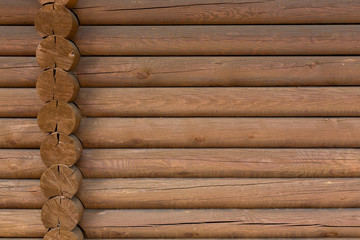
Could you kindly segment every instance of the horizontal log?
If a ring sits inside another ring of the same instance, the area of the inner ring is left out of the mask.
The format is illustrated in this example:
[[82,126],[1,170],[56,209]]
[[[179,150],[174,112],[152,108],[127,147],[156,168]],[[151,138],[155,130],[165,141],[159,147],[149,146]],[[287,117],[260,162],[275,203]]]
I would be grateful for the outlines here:
[[[205,210],[85,210],[84,216],[80,224],[88,238],[187,238],[191,237],[204,238],[278,238],[285,237],[289,238],[344,237],[360,237],[360,209],[354,209],[252,209],[243,210],[239,209],[209,209]],[[46,231],[40,220],[40,210],[0,210],[0,237],[43,237]]]
[[[360,149],[351,148],[346,149],[249,149],[240,149],[84,149],[77,166],[86,178],[144,178],[155,177],[159,178],[170,177],[201,177],[205,178],[218,177],[291,177],[360,177]],[[0,149],[0,178],[39,178],[46,168],[41,159],[39,150],[31,149]]]
[[[243,147],[269,147],[273,148],[280,147],[324,147],[360,147],[360,118],[354,118],[83,118],[79,129],[76,133],[85,148],[181,148],[185,147],[204,148],[215,148],[226,147],[230,148]],[[23,118],[19,119],[4,118],[0,120],[0,148],[38,148],[45,136],[38,128],[36,119]]]
[[[334,85],[359,85],[358,69],[360,68],[360,57],[353,56],[309,57],[298,56],[294,57],[214,57],[207,57],[81,57],[78,67],[74,70],[82,87],[145,87],[202,86],[258,86],[302,86],[315,85],[319,86]],[[35,58],[31,57],[0,57],[0,87],[35,87],[36,80],[41,72]]]
[[[359,195],[360,181],[356,178],[307,178],[303,179],[293,178],[253,179],[245,178],[241,179],[229,178],[225,179],[217,178],[199,178],[195,179],[187,178],[124,179],[120,178],[110,179],[85,179],[77,196],[87,209],[166,209],[223,208],[360,208]],[[39,180],[0,180],[0,208],[41,208],[48,199],[42,193]]]
[[[318,87],[294,88],[290,87],[284,88],[215,88],[210,88],[81,88],[75,103],[80,109],[82,115],[89,117],[129,117],[184,116],[302,116],[360,116],[360,87]],[[43,104],[39,99],[35,89],[23,88],[0,88],[0,117],[36,117]]]
[[[145,26],[81,26],[74,39],[82,55],[356,55],[360,54],[360,25],[275,25],[267,26],[261,25],[201,26],[192,26],[156,26],[151,27]],[[0,35],[0,55],[34,55],[41,38],[37,34],[33,26],[1,26],[0,31],[4,34]]]
[[[288,0],[262,1],[234,0],[230,2],[225,2],[218,0],[181,0],[163,1],[159,0],[153,1],[136,2],[129,0],[122,1],[114,0],[79,0],[77,4],[73,9],[83,25],[99,25],[103,24],[107,25],[138,24],[142,25],[147,24],[263,24],[316,23],[360,23],[359,18],[360,5],[357,1],[347,0],[326,0],[310,2],[298,0]],[[0,25],[10,24],[15,25],[33,24],[33,19],[39,7],[36,1],[18,0],[13,1],[7,0],[2,0],[0,4]]]

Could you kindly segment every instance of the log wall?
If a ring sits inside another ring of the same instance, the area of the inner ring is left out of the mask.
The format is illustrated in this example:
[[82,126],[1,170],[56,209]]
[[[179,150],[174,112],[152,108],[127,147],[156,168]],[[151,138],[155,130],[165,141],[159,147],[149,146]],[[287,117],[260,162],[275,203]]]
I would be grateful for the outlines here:
[[[134,1],[130,0],[77,0],[47,0],[2,0],[0,4],[0,239],[64,239],[65,232],[73,239],[162,239],[224,239],[228,238],[285,239],[360,239],[360,74],[360,2],[352,0],[305,1],[301,0],[235,0],[231,1],[209,0]],[[71,17],[61,22],[65,28],[59,28],[56,19],[63,19],[64,14]],[[61,80],[79,84],[70,88],[62,84]],[[55,215],[62,225],[53,224]],[[45,81],[50,76],[52,85]]]

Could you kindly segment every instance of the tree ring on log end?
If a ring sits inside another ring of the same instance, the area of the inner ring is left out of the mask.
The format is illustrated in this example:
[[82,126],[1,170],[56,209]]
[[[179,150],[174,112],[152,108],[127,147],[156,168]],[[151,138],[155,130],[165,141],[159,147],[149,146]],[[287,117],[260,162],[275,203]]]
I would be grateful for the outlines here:
[[61,229],[71,231],[74,229],[81,219],[84,211],[84,208],[82,204],[79,199],[75,197],[71,199],[61,196],[57,196],[46,201],[42,208],[41,213],[41,219],[44,227],[49,228],[54,228],[58,227]]
[[42,160],[45,165],[49,167],[55,164],[61,164],[69,166],[73,166],[79,159],[81,155],[83,148],[81,143],[77,137],[73,135],[68,136],[64,134],[58,133],[52,133],[45,138],[40,147],[40,153]]
[[34,21],[35,25],[37,31],[41,37],[46,37],[52,35],[57,35],[61,36],[65,38],[72,39],[75,35],[78,29],[79,24],[77,19],[74,13],[72,13],[69,9],[62,5],[58,4],[48,4],[41,7],[37,13]]
[[53,101],[48,102],[40,108],[37,118],[38,125],[41,130],[48,133],[52,132],[56,132],[63,133],[68,135],[74,132],[78,129],[81,119],[81,114],[79,109],[72,103],[68,103],[61,101],[51,100]]
[[76,5],[77,1],[78,0],[38,0],[40,4],[44,5],[45,4],[54,3],[62,5],[64,5],[68,8],[72,8]]
[[55,68],[57,67],[66,70],[66,71],[73,70],[78,63],[80,58],[80,54],[78,49],[74,43],[68,40],[61,36],[56,35],[52,35],[42,40],[42,41],[38,46],[36,52],[36,58],[39,65],[42,69]]
[[73,166],[74,167],[68,167],[67,165],[57,164],[50,166],[47,170],[45,170],[41,177],[40,182],[41,189],[44,195],[49,198],[56,196],[63,196],[68,198],[72,198],[79,191],[82,181],[82,175],[80,171],[77,167]]
[[78,81],[74,74],[65,71],[59,68],[53,68],[55,69],[50,69],[43,71],[37,80],[36,87],[39,97],[42,101],[47,102],[53,100],[57,100],[67,102],[73,102],[77,96],[80,86]]
[[46,233],[43,239],[46,240],[84,240],[84,236],[80,228],[76,227],[71,231],[65,230],[58,228],[51,229],[50,231]]

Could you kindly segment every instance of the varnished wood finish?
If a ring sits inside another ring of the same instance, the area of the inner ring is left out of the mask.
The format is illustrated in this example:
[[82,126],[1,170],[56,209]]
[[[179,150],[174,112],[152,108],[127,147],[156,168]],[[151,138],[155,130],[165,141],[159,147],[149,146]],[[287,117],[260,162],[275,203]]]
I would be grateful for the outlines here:
[[[360,150],[354,148],[342,149],[244,149],[216,149],[85,149],[77,165],[86,178],[123,178],[174,177],[178,178],[185,177],[220,177],[224,178],[235,177],[360,177]],[[41,159],[39,150],[0,149],[0,178],[40,178],[41,174],[46,168]]]
[[[172,87],[180,86],[184,87],[199,86],[226,86],[230,87],[237,86],[288,86],[359,85],[358,69],[360,68],[360,57],[355,56],[307,57],[294,56],[286,57],[233,57],[229,56],[223,57],[210,57],[82,57],[78,65],[74,71],[82,87],[134,87],[163,86]],[[35,82],[41,71],[38,67],[34,57],[0,57],[0,87],[35,87]]]
[[51,198],[57,196],[64,196],[71,199],[75,196],[79,190],[83,179],[82,175],[79,169],[75,166],[69,167],[65,165],[58,164],[54,164],[45,170],[42,175],[40,181],[40,187],[43,193],[47,198]]
[[79,51],[75,44],[61,36],[55,35],[51,35],[42,40],[38,46],[36,50],[36,58],[39,65],[41,69],[56,68],[61,68],[66,71],[73,70],[76,66],[79,61],[80,55]]
[[64,229],[56,228],[52,229],[46,233],[43,239],[46,240],[60,240],[64,239],[69,240],[83,240],[84,238],[84,236],[80,228],[76,227],[71,231],[63,230]]
[[[214,178],[179,178],[130,179],[112,178],[110,179],[84,179],[81,189],[77,196],[87,209],[170,209],[177,208],[181,209],[206,208],[283,208],[360,208],[360,194],[358,190],[360,186],[359,178],[308,178],[300,179],[294,178],[252,179],[246,178],[240,179],[230,178],[226,179]],[[47,199],[41,195],[39,180],[0,180],[0,208],[41,208]],[[221,195],[215,194],[221,191]],[[6,190],[7,185],[10,189]]]
[[[175,28],[171,26],[81,26],[74,39],[82,55],[355,55],[360,54],[360,27],[356,25],[275,25],[269,26],[257,25],[231,26],[179,26]],[[4,33],[0,37],[0,55],[34,55],[36,47],[40,40],[32,26],[1,26],[0,31]],[[8,42],[14,43],[9,46]]]
[[[210,147],[214,148],[225,147],[319,147],[360,147],[360,119],[356,118],[84,118],[79,129],[76,133],[85,148],[132,148],[153,147],[157,148]],[[0,148],[38,148],[45,136],[38,128],[36,120],[27,118],[19,119],[1,118],[0,123]]]
[[[129,24],[151,25],[156,24],[278,24],[301,23],[359,23],[358,13],[360,10],[360,5],[357,1],[351,0],[331,0],[311,1],[311,5],[308,1],[296,0],[277,0],[273,1],[269,0],[262,1],[234,0],[226,2],[219,0],[196,0],[142,1],[138,2],[129,0],[79,0],[74,9],[82,24],[88,25]],[[34,15],[39,7],[36,1],[20,0],[2,0],[0,4],[0,25],[29,25],[33,24]]]
[[59,4],[48,4],[41,7],[37,13],[35,20],[35,25],[36,29],[41,37],[46,37],[52,35],[58,35],[68,39],[72,39],[75,35],[78,29],[79,25],[77,18],[74,13],[69,10],[68,8],[63,5]]
[[[96,117],[165,116],[281,116],[360,116],[360,87],[340,87],[270,88],[255,87],[257,88],[82,88],[75,102],[80,109],[82,115],[90,117]],[[0,89],[0,117],[35,117],[43,103],[40,102],[34,89],[16,88],[12,89]],[[48,119],[55,119],[46,111],[44,117]],[[61,123],[65,120],[60,118],[58,131],[61,131]],[[72,88],[67,88],[69,93],[74,92]],[[65,118],[70,121],[72,119],[69,115]]]
[[41,143],[40,148],[40,155],[44,164],[49,167],[55,164],[61,164],[66,165],[70,167],[76,163],[80,157],[83,150],[82,145],[80,141],[76,136],[72,135],[68,136],[64,134],[60,133],[53,133],[46,136]]
[[56,132],[65,134],[69,135],[75,132],[78,128],[80,124],[81,120],[81,113],[79,109],[76,105],[72,103],[68,103],[61,101],[52,100],[52,101],[46,103],[42,106],[38,112],[37,117],[38,126],[43,132],[50,133]]
[[80,87],[78,81],[73,73],[65,71],[59,68],[55,68],[53,69],[49,69],[42,72],[38,78],[36,82],[36,89],[39,97],[43,102],[47,102],[53,100],[58,100],[68,102],[73,102],[77,96]]
[[41,219],[44,227],[48,228],[54,228],[58,227],[63,230],[72,231],[77,225],[82,217],[84,210],[83,206],[79,199],[75,197],[71,199],[65,197],[59,196],[50,199],[46,201],[42,207],[41,214]]
[[[206,210],[86,210],[80,225],[86,232],[88,238],[144,238],[185,238],[193,237],[204,238],[247,238],[251,237],[264,238],[277,238],[281,237],[292,238],[342,237],[360,237],[360,211],[356,209],[281,209],[245,210],[237,209],[213,210]],[[0,210],[0,237],[43,237],[46,231],[40,220],[40,210]]]

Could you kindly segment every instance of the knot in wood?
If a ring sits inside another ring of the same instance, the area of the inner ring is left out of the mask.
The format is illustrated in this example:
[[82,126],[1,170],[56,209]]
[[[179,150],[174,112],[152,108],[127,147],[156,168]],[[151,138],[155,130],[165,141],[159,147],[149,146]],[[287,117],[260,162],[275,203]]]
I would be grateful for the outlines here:
[[36,58],[39,65],[42,69],[57,68],[55,67],[61,68],[67,71],[73,70],[78,63],[80,58],[80,53],[78,49],[74,43],[68,40],[61,36],[57,35],[53,35],[45,38],[38,46],[36,52]]

